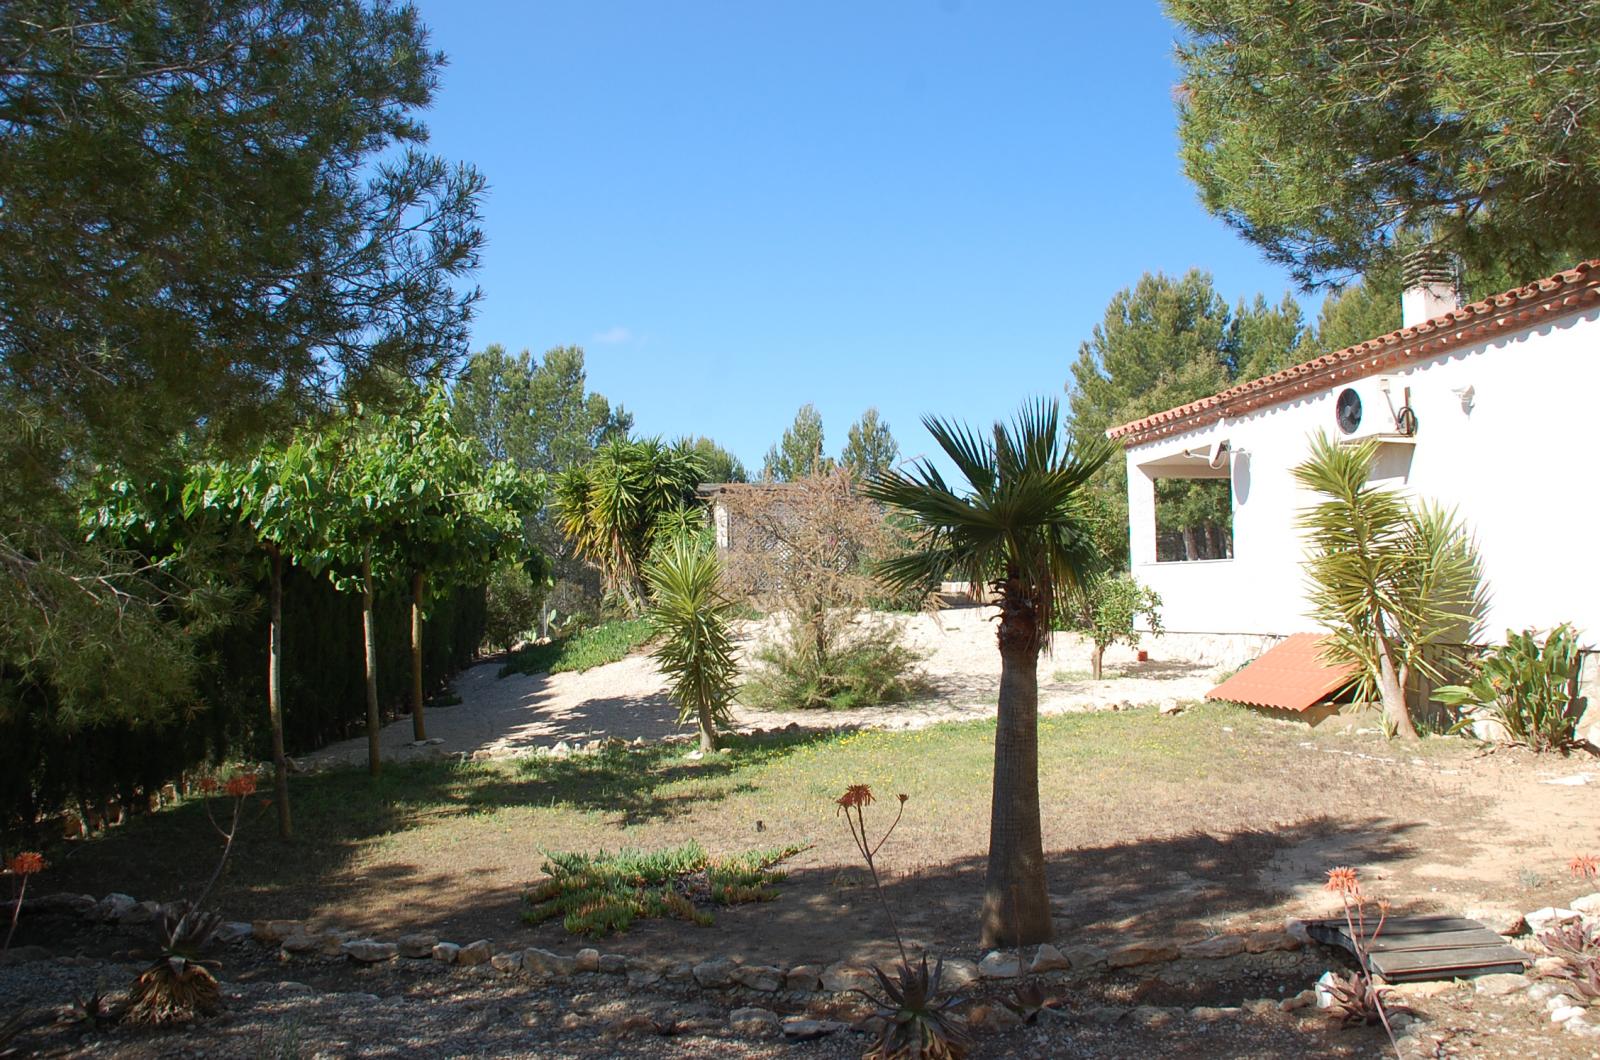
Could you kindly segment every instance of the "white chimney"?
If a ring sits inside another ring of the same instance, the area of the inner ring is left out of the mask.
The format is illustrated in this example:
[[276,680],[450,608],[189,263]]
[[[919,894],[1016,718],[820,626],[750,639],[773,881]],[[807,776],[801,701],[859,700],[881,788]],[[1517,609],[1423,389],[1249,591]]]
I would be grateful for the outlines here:
[[1460,305],[1454,268],[1448,255],[1433,248],[1425,248],[1409,255],[1403,267],[1402,326],[1408,328],[1454,311]]

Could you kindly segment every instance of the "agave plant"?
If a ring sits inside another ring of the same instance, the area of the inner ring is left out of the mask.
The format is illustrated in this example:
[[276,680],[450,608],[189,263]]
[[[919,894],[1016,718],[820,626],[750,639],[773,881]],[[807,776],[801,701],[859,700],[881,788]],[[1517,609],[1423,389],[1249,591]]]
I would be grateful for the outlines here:
[[1584,1004],[1600,1003],[1600,933],[1594,928],[1582,923],[1561,924],[1539,935],[1538,940],[1551,954],[1562,962],[1562,966],[1545,974],[1547,978],[1555,981],[1570,997]]
[[882,997],[863,991],[877,1007],[874,1016],[884,1021],[877,1041],[864,1055],[864,1060],[957,1060],[967,1055],[970,1046],[964,1022],[950,1009],[959,998],[940,996],[943,961],[939,961],[931,972],[925,954],[917,967],[902,959],[893,979],[880,968],[872,969],[882,988]]
[[1358,1024],[1373,1025],[1385,1023],[1385,1013],[1398,1011],[1396,1007],[1383,999],[1384,990],[1374,985],[1370,976],[1354,972],[1343,975],[1331,974],[1324,980],[1323,987],[1330,1000],[1327,1009],[1328,1016],[1346,1025]]
[[20,1048],[11,1044],[17,1039],[25,1028],[27,1023],[27,1011],[19,1011],[0,1023],[0,1060],[20,1055]]
[[216,1014],[221,1008],[220,986],[212,970],[219,962],[203,960],[200,955],[209,944],[221,922],[220,915],[201,911],[189,905],[177,916],[165,915],[161,926],[162,954],[141,973],[130,992],[127,1014],[134,1021],[162,1025],[185,1022],[196,1017]]

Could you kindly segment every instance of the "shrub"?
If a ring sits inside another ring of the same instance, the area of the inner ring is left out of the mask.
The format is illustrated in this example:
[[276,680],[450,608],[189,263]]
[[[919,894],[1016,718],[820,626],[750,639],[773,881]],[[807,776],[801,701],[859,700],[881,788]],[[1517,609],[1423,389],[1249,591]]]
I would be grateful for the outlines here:
[[506,564],[493,571],[488,582],[485,602],[484,645],[492,649],[509,648],[534,631],[546,590],[521,564]]
[[740,699],[757,709],[852,709],[902,701],[917,690],[922,683],[911,669],[922,657],[902,644],[899,628],[890,621],[859,621],[849,633],[831,633],[832,650],[824,655],[818,648],[813,629],[784,617],[779,635],[761,644],[752,655],[758,665],[740,692]]
[[693,532],[675,535],[670,546],[656,553],[643,572],[651,594],[650,619],[661,640],[653,656],[669,679],[672,696],[679,706],[679,723],[695,718],[703,753],[717,749],[716,728],[731,725],[729,706],[733,697],[738,666],[730,633],[732,606],[720,590],[722,568],[713,547]]
[[1576,631],[1564,622],[1542,639],[1535,630],[1507,634],[1505,643],[1489,650],[1479,663],[1476,675],[1468,684],[1446,685],[1435,690],[1435,700],[1463,711],[1462,728],[1484,716],[1499,724],[1509,742],[1524,745],[1536,751],[1560,749],[1572,744],[1578,717],[1573,687],[1580,657]]
[[696,841],[659,851],[621,850],[614,854],[548,853],[542,868],[548,877],[525,892],[523,919],[533,925],[560,916],[567,932],[597,938],[627,929],[636,918],[678,918],[704,926],[714,922],[707,905],[730,905],[774,900],[778,893],[771,888],[785,876],[772,867],[800,852],[800,846],[750,852],[726,858],[712,858]]
[[1140,617],[1144,619],[1153,634],[1160,635],[1162,630],[1159,612],[1162,602],[1155,590],[1142,585],[1128,573],[1095,576],[1075,598],[1073,610],[1065,616],[1068,627],[1088,635],[1094,646],[1091,662],[1091,676],[1098,681],[1103,677],[1103,654],[1111,645],[1121,642],[1135,648],[1142,637],[1136,624]]

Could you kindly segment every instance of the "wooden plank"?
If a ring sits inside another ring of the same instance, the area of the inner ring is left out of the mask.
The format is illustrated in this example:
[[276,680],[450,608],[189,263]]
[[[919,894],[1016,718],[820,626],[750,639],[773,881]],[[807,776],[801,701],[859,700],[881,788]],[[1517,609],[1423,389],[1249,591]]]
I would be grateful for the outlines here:
[[[1397,917],[1387,920],[1383,926],[1382,934],[1387,936],[1461,930],[1488,930],[1479,922],[1465,918],[1444,916],[1419,916],[1415,917]],[[1343,918],[1326,918],[1307,922],[1308,928],[1323,926],[1348,935],[1348,929]],[[1368,927],[1376,926],[1376,919],[1368,920]]]
[[1386,932],[1374,940],[1368,940],[1367,948],[1370,953],[1421,950],[1444,950],[1489,947],[1504,945],[1501,937],[1485,929],[1461,931],[1391,936]]
[[1371,955],[1370,962],[1374,970],[1387,976],[1392,972],[1443,971],[1471,968],[1482,965],[1502,965],[1514,963],[1520,968],[1524,965],[1525,957],[1518,951],[1504,944],[1467,949],[1436,951],[1403,951]]

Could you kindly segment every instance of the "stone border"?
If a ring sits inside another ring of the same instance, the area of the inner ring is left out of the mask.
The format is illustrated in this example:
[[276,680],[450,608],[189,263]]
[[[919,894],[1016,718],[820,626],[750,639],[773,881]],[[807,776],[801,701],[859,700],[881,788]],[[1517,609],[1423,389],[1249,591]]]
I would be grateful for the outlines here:
[[[621,975],[632,989],[664,983],[708,990],[744,991],[803,1004],[816,996],[870,990],[878,984],[870,968],[842,960],[826,966],[745,964],[729,955],[698,962],[603,953],[589,946],[570,956],[533,946],[499,950],[486,938],[459,945],[425,932],[408,933],[390,942],[339,929],[314,930],[301,920],[271,919],[223,923],[215,937],[220,943],[257,944],[287,960],[297,956],[338,957],[369,965],[407,959],[460,967],[481,967],[500,975],[525,975],[548,982],[585,974]],[[1090,975],[1168,963],[1298,951],[1311,942],[1302,919],[1289,917],[1283,928],[1224,933],[1183,943],[1166,940],[1134,940],[1115,947],[1038,945],[1026,967],[1027,976],[1067,973]],[[1310,1016],[1328,1003],[1316,988],[1285,998],[1248,999],[1238,1006],[1181,1008],[1103,1006],[1085,1011],[1087,1021],[1108,1025],[1128,1020],[1153,1028],[1183,1016],[1206,1022],[1247,1014],[1293,1013]],[[63,893],[25,899],[22,913],[60,912],[98,923],[137,927],[182,914],[183,904],[144,901],[116,892],[99,899],[89,895]],[[1549,1009],[1551,1021],[1580,1036],[1600,1038],[1600,1017],[1593,1021],[1554,982],[1510,974],[1478,977],[1473,989],[1490,997],[1522,996]],[[766,1007],[746,1006],[732,1011],[729,1025],[743,1034],[781,1034],[796,1041],[858,1028],[839,1021],[780,1016]],[[997,984],[1024,976],[1021,952],[995,950],[978,961],[957,957],[944,960],[944,984],[955,991],[984,980]],[[1538,932],[1556,923],[1600,920],[1600,892],[1575,899],[1567,909],[1545,908],[1524,915],[1505,910],[1476,910],[1482,915],[1501,914],[1494,925],[1512,935]],[[1021,1024],[1020,1017],[1001,1004],[978,1000],[968,1012],[975,1027],[1002,1031]],[[1393,988],[1422,997],[1440,984],[1426,982]],[[1545,957],[1535,961],[1535,973],[1552,971]]]

